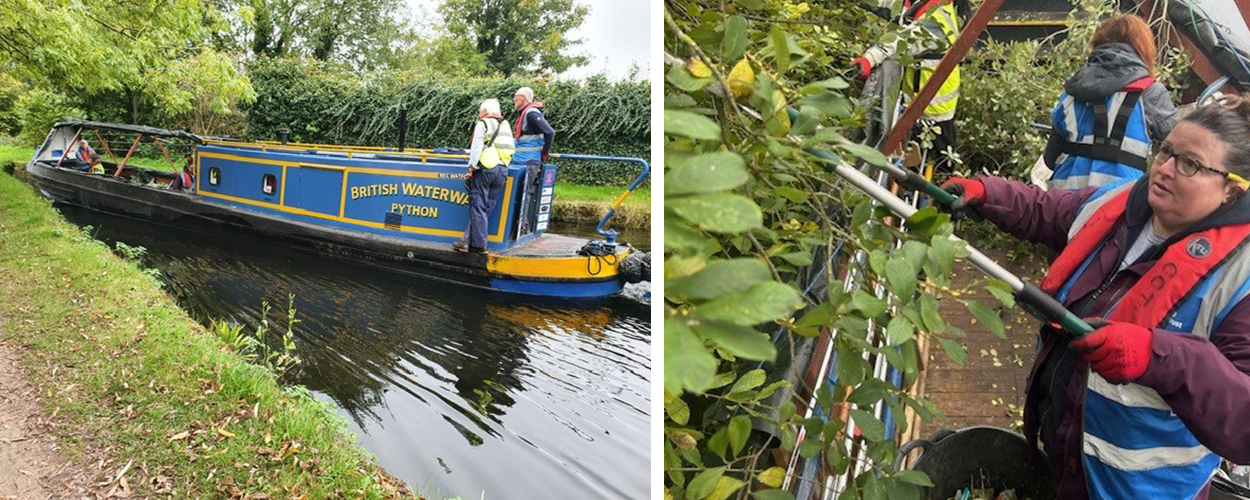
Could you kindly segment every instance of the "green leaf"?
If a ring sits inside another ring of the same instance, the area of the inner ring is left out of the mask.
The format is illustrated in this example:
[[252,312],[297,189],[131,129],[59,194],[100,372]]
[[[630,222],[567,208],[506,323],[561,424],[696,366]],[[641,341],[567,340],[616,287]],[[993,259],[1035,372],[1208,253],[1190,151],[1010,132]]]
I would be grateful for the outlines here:
[[886,302],[861,290],[856,290],[852,296],[851,303],[854,308],[862,313],[867,318],[874,318],[885,312],[887,306]]
[[902,316],[894,316],[890,321],[887,328],[887,343],[891,346],[897,346],[913,338],[915,328],[911,321]]
[[955,340],[939,337],[938,340],[944,350],[951,359],[958,364],[962,365],[966,363],[968,354],[962,344]]
[[854,409],[849,412],[855,425],[861,430],[865,438],[871,441],[879,442],[885,439],[885,427],[883,423],[873,415],[867,411],[859,409]]
[[737,478],[727,476],[723,476],[718,479],[713,491],[706,496],[703,500],[724,500],[740,490],[745,483]]
[[673,294],[693,300],[705,300],[743,291],[760,282],[770,281],[772,277],[766,264],[754,258],[739,258],[737,259],[715,260],[708,263],[704,268],[690,276],[672,281],[665,285],[665,294]]
[[864,379],[867,362],[860,357],[859,351],[848,346],[839,345],[837,351],[837,364],[838,382],[846,385],[853,386],[860,384]]
[[763,215],[758,205],[747,197],[735,194],[718,193],[665,199],[666,208],[704,230],[720,233],[740,233],[762,226]]
[[753,495],[756,500],[794,500],[794,496],[789,491],[778,489],[770,489],[768,490],[761,490],[753,492]]
[[939,333],[944,331],[946,327],[946,323],[939,313],[939,308],[935,299],[930,295],[922,295],[920,298],[920,312],[924,325],[925,330],[932,333]]
[[786,400],[778,409],[778,417],[779,421],[784,422],[789,420],[796,414],[796,405],[791,401]]
[[681,399],[680,395],[665,390],[664,399],[665,410],[671,420],[680,425],[687,425],[690,415],[690,411],[689,407],[685,401]]
[[770,33],[770,40],[777,69],[779,75],[786,73],[790,66],[791,56],[787,42],[785,32],[778,26],[774,25]]
[[751,431],[751,424],[749,416],[739,415],[732,418],[728,424],[728,438],[731,452],[734,457],[738,456],[744,448]]
[[707,440],[707,450],[719,456],[723,462],[726,458],[726,453],[728,449],[728,427],[721,427],[712,437]]
[[810,265],[813,261],[813,257],[810,251],[798,251],[779,255],[777,257],[784,260],[792,265],[801,267]]
[[799,91],[804,94],[812,94],[824,91],[842,90],[849,87],[849,83],[840,77],[835,77],[828,79],[808,84]]
[[[806,108],[812,108],[826,115],[841,118],[850,117],[854,109],[854,105],[847,98],[840,94],[832,93],[823,93],[808,96],[798,100],[793,104],[801,109]],[[840,134],[833,133],[831,128],[831,137],[838,138],[843,138]],[[822,137],[819,142],[828,142]]]
[[701,250],[711,243],[710,239],[705,237],[696,230],[683,223],[676,221],[667,221],[664,225],[664,249],[670,251],[680,251],[693,252]]
[[764,370],[758,368],[749,371],[741,376],[730,391],[731,393],[745,391],[754,389],[763,384],[766,380],[766,374]]
[[900,256],[897,256],[887,261],[885,268],[886,278],[891,290],[900,300],[907,301],[911,300],[916,288],[917,282],[917,270]]
[[718,346],[732,354],[736,357],[746,359],[772,361],[776,355],[776,347],[772,342],[768,335],[747,327],[712,321],[704,321],[694,326],[695,330],[704,337],[714,341]]
[[878,477],[866,477],[863,492],[863,500],[889,500],[885,487]]
[[791,133],[799,135],[805,135],[815,131],[820,124],[822,119],[822,111],[813,106],[801,106],[798,116],[791,129]]
[[1006,335],[1003,323],[997,311],[980,302],[972,300],[967,300],[966,305],[979,322],[983,324],[990,332],[1001,339],[1005,339]]
[[700,394],[709,387],[716,372],[717,360],[698,337],[686,326],[685,322],[676,318],[670,317],[665,319],[664,348],[665,390],[676,393],[686,390]]
[[787,318],[803,305],[802,299],[792,286],[770,281],[754,285],[746,291],[721,297],[699,307],[698,314],[702,318],[746,326]]
[[736,153],[724,151],[719,151],[690,157],[681,166],[669,170],[664,177],[665,196],[718,192],[733,189],[747,182],[749,177],[743,158]]
[[907,483],[900,481],[884,481],[887,495],[890,500],[920,500],[920,493],[919,489],[916,485]]
[[806,191],[786,186],[779,186],[776,190],[777,195],[781,196],[786,199],[794,203],[803,203],[807,200],[809,195]]
[[1005,282],[995,279],[991,279],[988,283],[986,289],[992,295],[1001,303],[1006,307],[1010,308],[1015,306],[1015,298],[1010,286]]
[[735,15],[728,18],[723,38],[721,44],[721,51],[725,61],[736,61],[741,58],[748,44],[747,31],[747,22],[745,18],[741,16]]
[[715,487],[717,482],[725,473],[726,467],[722,466],[708,469],[699,473],[695,478],[691,480],[687,488],[686,498],[692,500],[700,500],[709,495]]
[[887,160],[886,156],[876,149],[870,146],[849,141],[844,141],[838,146],[843,150],[875,166],[882,166],[886,164]]
[[672,135],[676,135],[705,140],[720,140],[720,126],[708,117],[686,111],[667,109],[664,112],[664,133]]
[[933,487],[934,484],[927,475],[923,472],[915,470],[904,470],[895,474],[894,478],[898,480],[906,483],[924,487]]
[[688,92],[693,92],[701,90],[709,85],[713,80],[712,78],[702,78],[696,77],[683,67],[674,67],[669,70],[666,80],[679,89]]

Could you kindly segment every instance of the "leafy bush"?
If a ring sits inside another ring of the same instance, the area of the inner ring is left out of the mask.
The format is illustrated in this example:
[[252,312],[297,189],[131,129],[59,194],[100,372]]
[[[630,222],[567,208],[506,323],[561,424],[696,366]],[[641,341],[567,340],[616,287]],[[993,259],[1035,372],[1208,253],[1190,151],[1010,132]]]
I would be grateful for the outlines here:
[[23,85],[17,80],[7,73],[0,73],[0,136],[7,136],[15,134],[20,130],[20,118],[18,114],[17,105],[24,92]]
[[[531,86],[545,106],[544,113],[557,132],[553,152],[650,158],[650,87],[648,82],[610,82],[604,77],[592,77],[586,81],[545,83],[519,79],[483,78],[429,79],[407,73],[379,72],[359,74],[340,64],[288,59],[262,59],[254,62],[249,73],[258,98],[248,109],[248,136],[257,139],[276,139],[278,129],[290,128],[292,140],[301,142],[366,145],[395,145],[398,140],[398,120],[400,108],[408,108],[407,144],[412,147],[466,147],[480,102],[487,98],[498,98],[506,110],[517,87]],[[636,170],[613,164],[589,163],[584,165],[562,162],[561,176],[564,181],[589,184],[623,183],[636,175]]]
[[45,89],[34,89],[23,96],[18,102],[17,111],[21,125],[21,131],[19,139],[23,145],[34,146],[41,144],[55,123],[71,118],[80,118],[85,116],[85,112],[74,106],[66,96],[57,92]]

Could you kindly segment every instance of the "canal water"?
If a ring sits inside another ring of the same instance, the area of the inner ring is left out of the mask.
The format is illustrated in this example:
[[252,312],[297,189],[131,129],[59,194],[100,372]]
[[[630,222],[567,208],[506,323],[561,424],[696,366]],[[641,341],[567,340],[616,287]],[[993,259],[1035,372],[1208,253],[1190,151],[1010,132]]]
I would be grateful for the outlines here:
[[[192,316],[206,324],[212,319],[234,321],[252,331],[261,322],[263,302],[270,303],[269,323],[279,331],[285,330],[287,294],[295,294],[297,351],[302,362],[286,379],[309,388],[318,397],[335,402],[364,447],[377,456],[382,466],[421,493],[433,498],[496,499],[572,498],[587,499],[638,499],[649,495],[650,326],[648,305],[620,297],[589,301],[519,298],[436,281],[404,277],[322,257],[244,233],[177,229],[60,205],[56,207],[73,223],[88,227],[98,240],[147,248],[142,265],[158,271],[163,285]],[[649,250],[649,235],[627,233],[620,239]],[[593,227],[553,228],[553,232],[593,234]]]

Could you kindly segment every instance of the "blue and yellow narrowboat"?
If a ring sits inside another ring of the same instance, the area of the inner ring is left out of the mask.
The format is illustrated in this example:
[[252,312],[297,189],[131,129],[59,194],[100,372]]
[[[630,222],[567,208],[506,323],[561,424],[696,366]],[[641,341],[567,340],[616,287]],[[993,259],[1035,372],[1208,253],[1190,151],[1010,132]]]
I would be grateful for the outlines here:
[[[509,165],[504,192],[491,215],[486,255],[454,251],[450,243],[462,239],[468,225],[468,195],[464,185],[467,156],[454,150],[403,150],[380,147],[354,147],[280,142],[247,142],[142,126],[71,120],[55,125],[26,167],[36,187],[55,201],[162,223],[183,224],[192,221],[205,221],[249,230],[309,247],[333,256],[414,275],[518,294],[572,297],[596,297],[618,293],[626,281],[649,280],[649,262],[645,264],[646,276],[624,270],[644,268],[638,262],[649,257],[615,241],[615,233],[605,230],[606,218],[597,227],[604,240],[591,240],[548,233],[558,167],[553,164]],[[134,153],[144,139],[160,148],[171,170],[131,164]],[[641,183],[650,167],[636,159],[645,170],[614,206]]]

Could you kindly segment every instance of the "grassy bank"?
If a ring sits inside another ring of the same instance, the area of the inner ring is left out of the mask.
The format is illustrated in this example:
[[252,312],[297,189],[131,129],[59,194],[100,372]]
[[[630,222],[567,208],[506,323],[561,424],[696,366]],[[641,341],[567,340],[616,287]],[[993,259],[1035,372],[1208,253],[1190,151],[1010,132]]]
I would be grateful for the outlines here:
[[283,389],[267,369],[246,362],[182,312],[151,277],[62,219],[25,184],[8,175],[0,177],[0,263],[0,340],[19,347],[30,383],[41,388],[42,403],[64,452],[76,463],[89,462],[99,479],[136,497],[165,493],[174,498],[260,498],[336,498],[410,498],[405,486],[387,475],[358,447],[333,409],[299,389]]
[[[590,223],[598,222],[625,188],[616,186],[593,186],[557,183],[552,209],[554,219],[558,221]],[[651,195],[649,187],[635,190],[626,200],[613,217],[612,226],[642,229],[649,229],[651,221]]]

